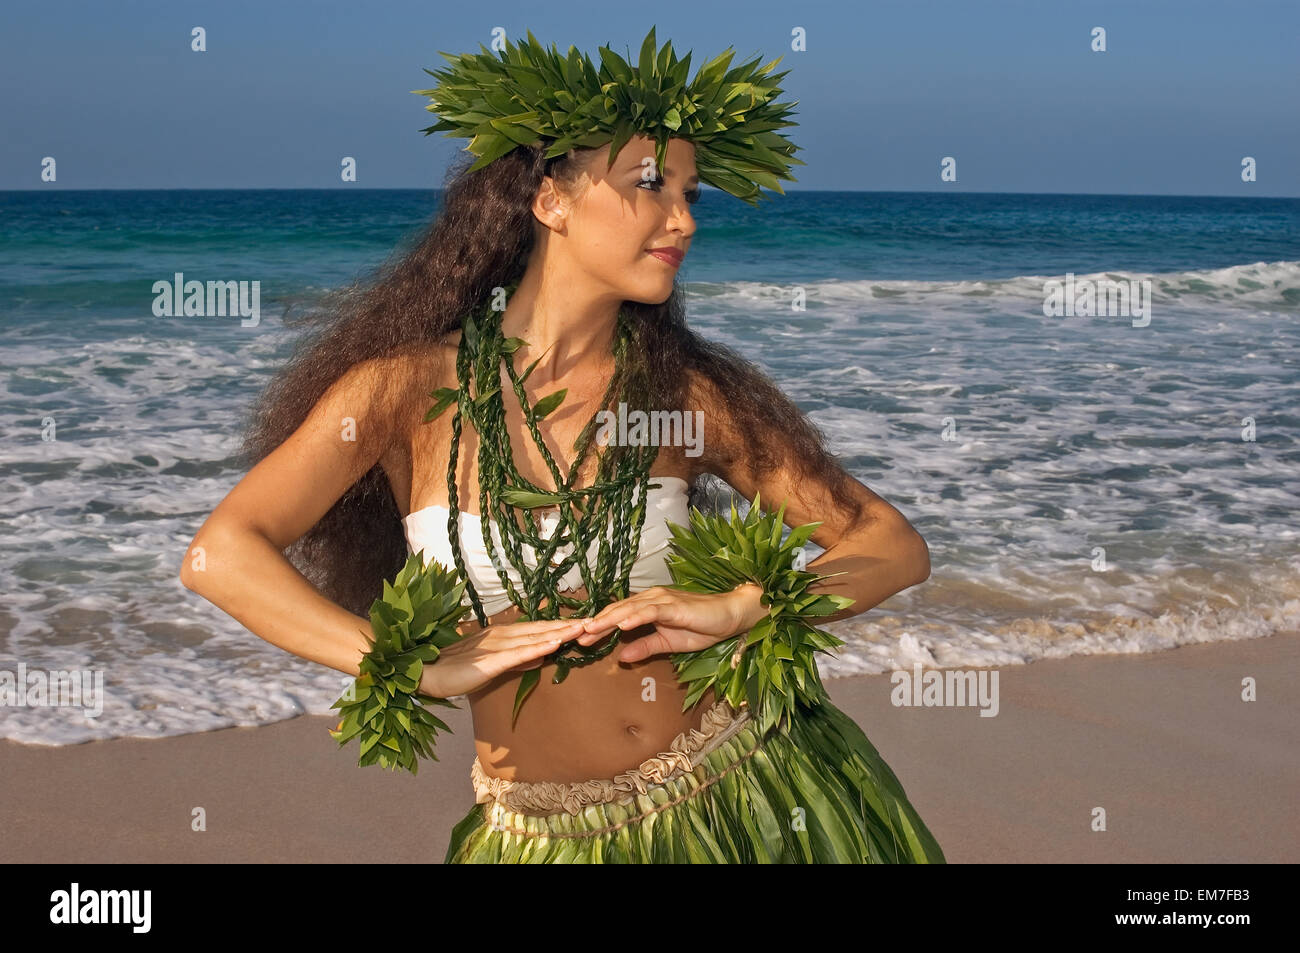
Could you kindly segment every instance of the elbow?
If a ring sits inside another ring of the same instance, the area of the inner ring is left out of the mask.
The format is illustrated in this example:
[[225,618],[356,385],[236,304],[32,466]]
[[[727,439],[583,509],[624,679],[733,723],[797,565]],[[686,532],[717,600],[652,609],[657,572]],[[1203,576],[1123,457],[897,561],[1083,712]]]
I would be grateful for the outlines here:
[[196,573],[193,567],[193,561],[194,553],[197,548],[192,542],[189,548],[188,547],[183,557],[179,573],[179,579],[181,583],[187,590],[194,591],[194,585]]
[[911,534],[911,540],[907,548],[909,553],[907,558],[908,564],[913,570],[910,576],[911,580],[910,586],[918,585],[928,580],[931,574],[931,564],[928,547],[923,537],[913,530]]
[[200,593],[209,571],[209,559],[215,548],[224,551],[230,551],[238,545],[232,540],[225,524],[209,521],[202,526],[191,541],[184,554],[178,575],[181,583],[188,590]]

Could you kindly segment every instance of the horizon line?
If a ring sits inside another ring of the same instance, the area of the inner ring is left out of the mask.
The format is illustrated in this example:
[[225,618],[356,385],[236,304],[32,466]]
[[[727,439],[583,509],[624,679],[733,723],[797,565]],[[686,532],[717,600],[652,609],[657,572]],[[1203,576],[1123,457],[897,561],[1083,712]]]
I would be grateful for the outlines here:
[[[1031,192],[969,189],[818,189],[802,188],[788,190],[783,193],[763,192],[764,202],[772,202],[787,195],[829,193],[833,194],[998,195],[1016,196],[1103,197],[1139,197],[1257,199],[1300,200],[1300,195],[1266,195],[1190,193],[1114,192]],[[445,191],[445,187],[425,186],[361,186],[357,185],[317,186],[200,186],[190,187],[62,187],[55,185],[24,188],[0,188],[0,194],[20,194],[42,192],[72,193],[79,192],[156,192],[233,191],[328,192],[357,191],[392,192],[403,191],[436,192]],[[730,196],[723,190],[707,186],[708,191]]]

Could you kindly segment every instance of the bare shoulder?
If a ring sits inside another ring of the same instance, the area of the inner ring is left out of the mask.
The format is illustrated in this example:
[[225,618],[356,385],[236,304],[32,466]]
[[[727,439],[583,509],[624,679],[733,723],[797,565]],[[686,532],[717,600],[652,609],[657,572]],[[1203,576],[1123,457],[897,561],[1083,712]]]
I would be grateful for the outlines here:
[[431,402],[430,393],[437,388],[457,385],[456,364],[460,331],[457,329],[438,341],[421,341],[404,346],[381,359],[383,372],[402,382],[410,397],[416,398],[416,403],[424,403],[423,412]]
[[399,397],[389,410],[393,415],[391,437],[384,461],[386,468],[396,468],[400,462],[409,459],[416,434],[424,413],[434,401],[430,394],[440,387],[456,385],[455,359],[457,350],[455,344],[444,341],[425,341],[407,346],[372,362],[371,374],[381,376],[386,386],[394,386]]
[[438,341],[424,341],[404,349],[399,356],[403,364],[401,370],[431,390],[437,387],[456,386],[456,364],[461,330],[455,329]]

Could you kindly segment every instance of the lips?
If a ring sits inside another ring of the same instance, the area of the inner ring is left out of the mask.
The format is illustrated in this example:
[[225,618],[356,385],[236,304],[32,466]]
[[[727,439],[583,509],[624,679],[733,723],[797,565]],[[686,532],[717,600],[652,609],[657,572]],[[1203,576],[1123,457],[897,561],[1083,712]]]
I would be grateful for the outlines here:
[[666,246],[657,248],[650,249],[648,253],[664,262],[676,267],[680,266],[684,258],[684,253],[680,250],[671,246]]

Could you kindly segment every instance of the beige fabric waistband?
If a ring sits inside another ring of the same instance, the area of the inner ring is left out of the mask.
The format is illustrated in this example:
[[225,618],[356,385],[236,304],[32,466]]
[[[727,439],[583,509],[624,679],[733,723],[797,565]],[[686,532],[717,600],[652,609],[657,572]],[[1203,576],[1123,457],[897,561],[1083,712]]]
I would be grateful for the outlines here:
[[644,794],[650,785],[663,783],[694,771],[707,754],[719,747],[752,721],[747,703],[742,702],[739,710],[734,709],[726,699],[720,699],[704,713],[699,729],[688,729],[675,737],[667,750],[642,762],[638,767],[608,779],[594,779],[578,782],[530,782],[491,777],[484,772],[479,757],[475,757],[470,772],[477,803],[498,802],[515,813],[541,815],[564,811],[576,816],[585,805],[631,800],[635,794]]

